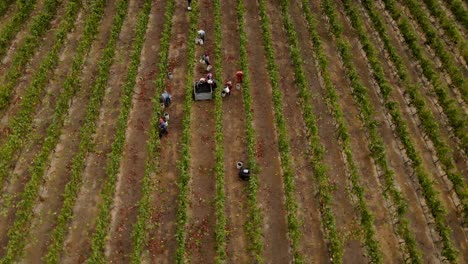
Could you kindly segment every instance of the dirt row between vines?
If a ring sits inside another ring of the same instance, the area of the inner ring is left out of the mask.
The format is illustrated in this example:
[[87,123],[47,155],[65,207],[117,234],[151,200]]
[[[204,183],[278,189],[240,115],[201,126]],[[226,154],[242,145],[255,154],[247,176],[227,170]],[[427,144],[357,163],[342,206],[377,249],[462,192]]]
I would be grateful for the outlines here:
[[[215,175],[214,171],[215,159],[214,153],[215,149],[215,136],[214,100],[199,102],[195,101],[192,106],[191,113],[191,139],[190,154],[191,160],[189,169],[191,177],[188,213],[187,238],[187,258],[190,263],[206,263],[212,261],[215,257],[215,228],[216,218],[214,205],[215,197]],[[200,58],[204,52],[208,53],[211,63],[222,58],[215,57],[214,50],[214,16],[204,14],[214,14],[213,5],[212,1],[206,0],[200,0],[198,4],[200,15],[198,28],[201,28],[205,30],[207,37],[203,46],[198,46],[195,58]],[[207,73],[205,64],[197,63],[195,69],[187,69],[190,71],[195,70],[194,79],[204,77]],[[214,76],[218,83],[219,89],[214,90],[217,94],[223,86],[219,76]],[[187,41],[194,41],[190,39]]]
[[[60,56],[60,62],[54,73],[48,86],[47,86],[44,98],[39,105],[36,112],[36,116],[33,122],[33,134],[28,138],[24,148],[18,155],[17,161],[13,171],[13,176],[5,187],[4,194],[2,197],[1,206],[2,213],[0,217],[0,243],[2,251],[8,240],[6,234],[14,219],[15,209],[12,205],[17,203],[21,198],[19,194],[30,177],[30,173],[28,169],[32,161],[41,148],[43,139],[46,132],[46,127],[50,124],[55,102],[62,88],[62,84],[65,79],[71,64],[74,53],[77,47],[76,43],[83,31],[83,19],[81,16],[77,22],[76,30],[68,36],[66,47],[62,52]],[[102,49],[102,46],[95,48],[97,50]]]
[[169,134],[161,139],[161,150],[160,155],[159,170],[154,177],[156,189],[151,198],[151,205],[153,214],[150,221],[153,226],[149,234],[149,256],[146,256],[145,263],[173,263],[175,259],[176,242],[175,235],[178,188],[177,183],[180,175],[180,171],[177,166],[177,162],[180,156],[180,144],[182,133],[183,107],[186,89],[187,61],[187,47],[188,41],[193,41],[188,39],[189,19],[189,15],[186,9],[186,2],[177,0],[175,13],[173,17],[172,36],[170,41],[169,54],[169,60],[170,64],[169,68],[173,75],[173,79],[167,82],[166,87],[167,91],[172,95],[172,103],[166,111],[170,116],[169,125]]
[[[78,197],[74,210],[74,217],[71,224],[70,232],[65,242],[65,254],[61,260],[65,263],[76,263],[83,262],[89,255],[91,235],[95,228],[96,220],[99,210],[98,206],[101,201],[100,193],[107,176],[105,168],[108,161],[107,156],[111,150],[111,145],[114,139],[116,125],[121,105],[120,100],[129,62],[129,55],[128,50],[131,50],[133,42],[131,41],[135,34],[135,30],[137,16],[144,2],[140,1],[131,1],[128,14],[122,30],[120,39],[116,48],[117,52],[112,66],[110,70],[111,74],[107,87],[106,94],[97,126],[97,130],[94,136],[96,143],[94,151],[89,154],[83,174],[83,178],[84,184]],[[160,17],[164,7],[159,3],[154,6],[152,12],[153,13],[150,23],[151,28],[147,32],[147,36],[148,44],[143,51],[143,58],[139,76],[136,78],[144,78],[145,70],[149,71],[155,66],[147,65],[148,61],[154,65],[157,51],[150,48],[158,44],[160,32],[156,29],[160,27]]]
[[[0,139],[6,131],[8,123],[17,112],[26,89],[29,85],[42,60],[52,47],[55,41],[55,33],[63,19],[62,18],[66,13],[63,5],[58,8],[56,17],[51,21],[51,25],[47,33],[43,36],[41,44],[36,48],[33,56],[24,69],[20,78],[19,79],[17,84],[11,95],[10,104],[4,109],[0,111]],[[29,34],[29,30],[25,26],[23,29],[16,37],[13,44],[6,55],[3,59],[0,68],[0,76],[3,77],[10,68],[13,58],[16,54],[17,49],[16,46],[24,43],[24,38]],[[77,19],[79,22],[82,11],[81,11]],[[4,142],[1,138],[0,142]]]
[[246,30],[248,41],[247,49],[248,55],[249,70],[251,75],[251,84],[250,88],[253,101],[253,126],[256,133],[256,156],[259,169],[258,177],[259,181],[258,202],[263,215],[264,259],[266,263],[287,263],[292,257],[289,248],[289,241],[287,235],[287,228],[281,165],[278,148],[277,134],[275,130],[275,126],[272,97],[272,89],[266,68],[266,60],[263,45],[258,6],[256,1],[245,1],[246,11]]
[[[16,51],[18,47],[28,35],[30,31],[30,26],[33,21],[33,18],[41,12],[44,8],[45,0],[37,0],[36,4],[33,11],[29,14],[27,19],[21,26],[21,28],[17,31],[12,40],[7,51],[3,57],[0,57],[1,62],[0,67],[0,75],[3,75],[6,70],[9,66],[12,58]],[[64,13],[63,4],[57,10],[57,14],[52,21],[51,25],[53,24],[57,25],[57,22]],[[4,26],[0,26],[0,30],[4,30]],[[9,19],[8,22],[6,20],[5,22],[10,23],[11,19]]]
[[[76,44],[83,31],[83,19],[81,12],[76,21],[75,30],[69,34],[63,50],[60,55],[60,61],[57,68],[52,72],[50,84],[45,89],[44,98],[38,104],[37,116],[33,123],[34,136],[26,139],[26,144],[22,153],[17,154],[16,163],[12,168],[12,177],[9,183],[5,185],[0,202],[0,210],[3,213],[7,212],[9,206],[17,202],[17,196],[24,186],[25,181],[28,175],[24,175],[35,154],[39,151],[41,145],[40,141],[46,132],[45,130],[48,124],[48,119],[52,114],[54,102],[61,88],[57,83],[62,83],[71,64],[72,58],[77,46]],[[19,104],[11,104],[1,121],[0,130],[5,129],[8,124],[8,120],[12,119],[18,111]],[[19,84],[17,89],[25,89],[20,86],[26,86],[30,84],[30,80],[25,80]],[[33,61],[33,67],[28,68],[35,69]]]
[[[416,124],[420,123],[413,118],[413,125],[414,129],[412,129],[414,137],[421,152],[425,154],[423,160],[428,172],[431,172],[434,180],[434,187],[440,194],[439,196],[443,205],[447,210],[447,221],[450,227],[453,231],[453,237],[455,245],[461,252],[460,258],[466,260],[467,256],[466,244],[467,238],[461,219],[453,199],[455,195],[451,188],[451,184],[447,178],[441,176],[444,174],[441,170],[439,165],[435,163],[437,158],[430,142],[425,142],[421,132],[416,132]],[[382,10],[387,23],[389,35],[392,39],[394,45],[399,52],[408,68],[412,78],[417,82],[423,84],[421,87],[431,87],[421,75],[419,66],[415,63],[410,61],[411,56],[410,52],[406,47],[399,32],[394,23],[390,18],[389,15]],[[444,121],[445,117],[441,114],[438,106],[433,103],[435,100],[434,95],[425,88],[423,93],[427,99],[426,101],[430,107],[435,116],[439,121],[441,131],[444,138],[449,144],[454,152],[455,163],[459,171],[466,176],[466,157],[455,146],[454,140],[450,135]],[[404,95],[404,91],[400,91],[400,96]],[[418,191],[420,198],[422,195]],[[379,8],[383,7],[380,3]]]
[[0,28],[3,28],[6,23],[11,20],[14,15],[17,11],[18,10],[16,5],[14,2],[12,5],[11,3],[9,7],[6,11],[5,14],[1,17],[0,18]]
[[152,100],[154,93],[154,83],[157,73],[157,67],[160,45],[159,41],[161,28],[164,22],[164,12],[167,1],[157,1],[153,3],[153,7],[151,12],[147,35],[142,55],[137,82],[132,100],[133,107],[130,112],[126,134],[126,141],[121,161],[113,207],[111,213],[111,225],[105,251],[109,261],[114,263],[123,261],[128,263],[130,254],[132,250],[131,243],[131,236],[132,228],[137,216],[137,203],[140,198],[141,180],[143,178],[147,155],[147,148],[146,143],[148,136],[150,117],[152,114]]
[[[446,180],[442,182],[441,178],[443,174],[434,162],[437,158],[433,155],[434,151],[431,145],[425,142],[422,132],[418,126],[419,122],[413,114],[415,110],[408,106],[408,102],[405,96],[404,87],[401,87],[396,79],[395,70],[383,53],[379,55],[381,60],[386,66],[386,77],[394,87],[396,92],[393,93],[394,100],[398,102],[402,108],[402,112],[416,148],[422,155],[424,167],[435,181],[437,189],[442,190],[443,197],[449,197],[453,195],[447,192]],[[397,178],[410,206],[410,219],[418,241],[428,259],[431,255],[436,259],[440,259],[440,245],[434,241],[437,241],[437,235],[433,225],[431,224],[432,220],[419,189],[419,185],[414,177],[396,174]],[[456,234],[460,231],[456,223],[456,210],[450,202],[446,205],[449,210],[449,219],[454,230]],[[431,236],[433,241],[428,240],[425,243],[423,239],[423,229],[426,229],[425,234]],[[375,35],[373,39],[377,47],[383,46]],[[412,169],[406,164],[407,175],[412,175]],[[418,214],[425,215],[426,219],[415,219]],[[370,22],[366,19],[366,27],[370,29]],[[395,47],[401,44],[393,38]],[[416,214],[416,210],[422,212]],[[401,153],[402,158],[406,156]],[[364,13],[361,8],[361,14]],[[456,240],[460,240],[459,236]],[[395,37],[390,34],[389,36]],[[462,235],[462,233],[456,236]]]
[[[253,260],[248,252],[249,242],[244,225],[248,222],[247,184],[239,179],[238,175],[238,171],[235,165],[238,161],[247,161],[245,111],[243,105],[243,96],[241,90],[233,89],[230,96],[223,100],[224,153],[225,159],[224,165],[225,173],[226,208],[227,228],[228,232],[227,241],[227,263],[252,263]],[[218,78],[221,84],[227,81],[232,81],[234,84],[234,74],[240,67],[239,58],[240,60],[239,47],[240,43],[236,10],[237,1],[221,0],[222,20],[223,58],[218,58],[223,60],[223,76]]]
[[48,168],[44,176],[44,182],[40,189],[39,203],[35,205],[33,210],[36,215],[32,221],[31,226],[31,231],[26,240],[25,253],[23,259],[26,263],[37,260],[44,256],[51,241],[50,237],[56,224],[57,218],[62,206],[63,202],[62,194],[66,185],[70,179],[70,167],[73,159],[78,150],[80,142],[79,132],[85,117],[86,111],[84,111],[89,101],[94,83],[95,77],[98,72],[98,61],[110,35],[110,26],[112,22],[115,11],[115,5],[112,1],[107,4],[103,18],[99,27],[99,32],[95,42],[94,41],[81,75],[81,88],[76,94],[71,103],[67,118],[61,131],[61,136],[53,154]]
[[[375,6],[379,8],[385,23],[388,25],[387,28],[389,36],[393,39],[393,43],[399,52],[404,62],[408,67],[411,78],[421,85],[421,91],[425,96],[427,105],[431,110],[439,122],[439,127],[442,135],[453,151],[455,164],[460,172],[466,172],[468,169],[467,164],[468,160],[466,155],[457,147],[457,139],[453,137],[451,132],[449,131],[449,127],[447,119],[443,113],[441,108],[437,101],[436,95],[432,91],[432,86],[423,75],[422,70],[417,61],[413,61],[414,59],[399,30],[396,23],[392,19],[390,15],[384,10],[384,6],[382,2],[378,1]],[[424,49],[427,57],[427,52],[426,45],[420,41],[419,42],[420,46]],[[441,81],[444,85],[446,83],[443,77]],[[429,58],[433,58],[433,55],[430,55]],[[466,180],[468,176],[464,176]]]

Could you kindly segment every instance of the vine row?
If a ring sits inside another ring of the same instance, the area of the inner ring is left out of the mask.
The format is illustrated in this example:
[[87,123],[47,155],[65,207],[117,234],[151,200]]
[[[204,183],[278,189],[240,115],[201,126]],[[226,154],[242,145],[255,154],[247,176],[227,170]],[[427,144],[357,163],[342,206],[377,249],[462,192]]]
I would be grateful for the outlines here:
[[456,64],[454,59],[451,53],[447,52],[446,47],[437,33],[431,22],[418,2],[413,0],[404,0],[404,4],[409,10],[420,26],[424,33],[427,39],[426,43],[432,47],[444,66],[444,70],[448,73],[451,79],[454,86],[457,87],[460,92],[465,103],[468,102],[468,87],[462,72],[458,65]]
[[259,183],[258,177],[259,169],[256,160],[255,152],[256,140],[256,135],[253,125],[253,113],[252,109],[253,99],[250,90],[250,77],[248,65],[248,57],[247,46],[248,40],[246,32],[246,27],[245,18],[246,8],[243,0],[238,0],[236,8],[240,43],[239,42],[240,62],[240,66],[244,74],[244,77],[242,87],[243,101],[245,116],[247,153],[248,157],[248,163],[251,169],[251,176],[248,185],[248,192],[247,196],[249,209],[248,216],[248,221],[245,225],[249,242],[249,250],[254,257],[256,263],[264,263],[263,254],[264,247],[263,240],[263,229],[262,231],[263,216],[257,202]]
[[[466,153],[468,153],[468,146],[467,121],[466,116],[455,104],[454,99],[450,98],[447,87],[441,82],[439,73],[435,71],[433,63],[424,55],[423,51],[417,42],[416,33],[409,23],[408,18],[402,16],[401,10],[396,6],[394,0],[382,0],[385,4],[385,8],[390,14],[393,19],[397,24],[403,37],[408,45],[410,50],[413,55],[420,63],[423,73],[431,83],[439,103],[448,119],[449,123],[453,130],[454,135],[460,140],[460,147]],[[445,153],[440,153],[439,157],[448,155]]]
[[3,58],[7,51],[10,44],[14,37],[24,24],[29,17],[34,8],[36,4],[37,0],[17,0],[16,3],[17,9],[17,13],[13,17],[8,23],[4,25],[0,32],[0,58]]
[[[23,70],[28,62],[32,57],[37,47],[39,47],[43,42],[43,37],[46,32],[50,28],[52,19],[56,16],[57,10],[61,2],[57,0],[48,0],[45,4],[45,8],[41,13],[34,17],[30,28],[29,33],[18,48],[12,59],[12,62],[10,67],[0,81],[0,110],[1,110],[8,106],[10,99],[10,95],[13,89],[18,82],[19,78],[23,75]],[[76,5],[77,1],[72,1],[66,11],[74,11],[74,8],[70,5]],[[65,14],[65,18],[69,16],[69,14]],[[65,21],[62,23],[66,24],[69,22]]]
[[59,27],[55,36],[55,41],[53,47],[46,55],[39,66],[38,71],[34,74],[31,82],[27,88],[20,103],[18,113],[9,122],[10,133],[6,137],[6,139],[0,147],[0,189],[3,189],[3,185],[9,174],[10,165],[15,158],[15,153],[24,146],[25,139],[31,130],[33,117],[36,107],[40,100],[43,90],[50,78],[50,74],[57,65],[59,61],[59,53],[63,48],[67,38],[67,34],[74,28],[76,18],[81,7],[80,0],[74,0],[69,2],[66,8],[66,14],[63,21]]
[[[402,118],[398,115],[390,112],[396,126],[396,133],[399,134],[400,139],[406,150],[406,154],[412,162],[412,166],[422,189],[422,193],[435,221],[437,229],[442,239],[444,249],[442,253],[444,257],[451,261],[455,261],[457,253],[450,240],[450,230],[446,224],[445,211],[433,186],[433,182],[428,176],[422,165],[422,160],[419,153],[415,149],[411,141],[406,128],[402,125],[398,125],[397,120]],[[433,117],[424,102],[424,100],[416,87],[410,84],[408,72],[401,60],[387,35],[382,19],[375,9],[372,1],[368,0],[363,0],[362,3],[368,12],[376,30],[379,34],[384,43],[385,49],[389,54],[397,69],[398,75],[402,81],[404,86],[412,101],[412,105],[416,108],[422,124],[429,123],[433,124],[433,129],[437,129],[437,125],[433,119]],[[382,89],[382,93],[384,97],[391,92],[387,89]],[[396,104],[387,103],[387,107],[392,109],[396,107]],[[388,92],[383,91],[388,90]]]
[[468,13],[466,9],[464,8],[463,3],[461,0],[444,0],[455,17],[465,28],[468,28]]
[[189,37],[187,38],[190,40],[187,48],[188,60],[187,67],[188,71],[186,77],[186,91],[184,99],[183,111],[181,148],[180,152],[181,156],[178,162],[178,167],[180,171],[180,176],[178,184],[179,189],[179,193],[177,201],[178,209],[177,207],[176,238],[176,263],[183,264],[186,262],[186,249],[187,225],[188,219],[187,208],[189,204],[189,198],[190,188],[189,184],[190,180],[190,162],[191,158],[189,149],[191,141],[191,114],[192,101],[194,69],[196,61],[195,55],[196,47],[194,40],[197,34],[198,18],[200,14],[198,8],[198,1],[194,1],[190,15]]
[[15,0],[5,0],[1,2],[0,3],[0,17],[2,17],[6,12],[14,1]]
[[146,162],[144,176],[142,181],[141,196],[138,206],[137,220],[133,226],[132,235],[132,244],[131,263],[141,263],[141,257],[144,247],[146,246],[148,237],[146,235],[152,210],[150,202],[151,193],[154,189],[154,179],[152,179],[159,169],[158,165],[160,149],[160,142],[158,134],[158,120],[162,111],[159,104],[159,97],[165,86],[165,80],[169,65],[169,51],[172,26],[172,20],[175,9],[175,0],[168,0],[166,4],[164,16],[165,21],[162,30],[160,41],[159,63],[158,65],[159,73],[155,81],[155,94],[152,100],[153,104],[153,109],[149,129],[149,137],[147,141],[148,157]]
[[93,135],[96,130],[96,122],[99,116],[100,110],[105,93],[105,89],[110,75],[110,68],[112,64],[116,49],[116,45],[128,10],[128,0],[119,0],[116,4],[116,14],[114,17],[111,28],[111,34],[98,64],[99,71],[93,85],[91,97],[86,109],[86,115],[79,133],[79,149],[77,154],[73,158],[70,168],[70,181],[66,184],[64,192],[62,196],[64,201],[61,209],[57,217],[57,223],[51,235],[51,242],[47,250],[48,251],[44,259],[48,263],[59,263],[59,258],[62,251],[65,238],[67,234],[68,224],[73,216],[73,209],[82,185],[82,173],[84,169],[88,152],[93,148]]
[[297,211],[298,205],[294,195],[295,190],[294,167],[291,157],[291,148],[289,142],[285,118],[283,114],[284,111],[282,106],[283,98],[279,85],[280,77],[278,67],[275,63],[275,50],[273,46],[272,36],[270,28],[270,21],[266,12],[266,4],[264,0],[259,0],[259,9],[265,55],[267,60],[267,68],[272,88],[272,96],[278,140],[278,147],[283,175],[283,183],[285,194],[285,203],[287,215],[288,234],[292,250],[294,263],[304,263],[304,258],[301,252],[299,252],[299,245],[301,237],[299,218],[297,220]]
[[50,154],[54,149],[59,139],[64,120],[69,108],[70,100],[79,88],[79,77],[84,61],[85,56],[89,50],[94,39],[98,31],[97,26],[102,17],[104,8],[106,2],[96,1],[91,3],[91,10],[85,22],[85,28],[83,36],[79,44],[78,49],[73,61],[72,70],[68,75],[63,85],[64,90],[60,95],[52,117],[52,122],[47,129],[47,134],[40,152],[36,155],[30,168],[31,178],[26,184],[25,188],[21,195],[24,198],[16,205],[17,209],[14,222],[8,233],[9,241],[5,251],[6,253],[0,261],[0,263],[10,263],[23,251],[26,236],[29,232],[30,222],[32,216],[31,211],[39,194],[39,187],[42,182],[44,173],[50,159]]
[[[352,24],[358,33],[361,44],[367,56],[370,65],[373,71],[374,78],[377,82],[384,101],[384,105],[392,119],[392,122],[395,127],[394,130],[405,150],[406,154],[411,161],[411,165],[420,183],[424,186],[431,181],[425,168],[423,167],[421,153],[415,148],[414,143],[410,136],[408,128],[403,119],[397,102],[391,100],[390,95],[393,89],[386,79],[383,69],[383,67],[378,58],[378,53],[376,48],[371,42],[356,9],[349,0],[342,0],[345,4],[346,9]],[[419,254],[415,248],[415,243],[413,235],[407,242],[413,249],[407,248],[413,261],[417,260],[419,264],[421,261]],[[398,214],[404,214],[407,210],[406,205],[402,204],[396,210]],[[401,195],[398,190],[391,190],[392,193],[403,202]],[[408,221],[402,222],[400,219],[399,223],[405,225],[403,229],[408,229]],[[442,224],[439,229],[442,230],[447,229],[446,224]],[[440,221],[444,222],[444,216],[442,213]],[[407,235],[402,234],[403,237],[407,237]],[[427,203],[434,203],[432,200]],[[449,247],[451,246],[449,242]]]
[[[343,246],[344,242],[337,231],[336,221],[332,211],[333,192],[334,190],[333,184],[327,174],[328,168],[323,162],[326,151],[325,147],[321,144],[316,123],[316,118],[313,113],[312,105],[304,103],[303,107],[304,117],[307,126],[310,131],[309,135],[311,143],[311,147],[313,156],[311,158],[318,187],[318,191],[324,228],[327,233],[329,244],[329,251],[331,255],[331,259],[332,263],[342,263],[344,251]],[[326,89],[334,99],[337,95],[333,93],[334,89],[330,73],[328,69],[329,62],[323,48],[321,39],[317,30],[318,24],[310,9],[308,0],[301,0],[303,15],[307,22],[307,27],[313,47],[314,54],[318,64],[318,68]],[[303,71],[295,73],[296,79],[301,89],[299,94],[304,102],[310,102],[310,98],[313,96],[307,86],[302,82],[306,82]],[[342,117],[342,112],[335,112],[335,117],[337,114]],[[296,55],[292,55],[294,60]],[[296,46],[299,44],[293,44]]]
[[468,44],[465,38],[462,34],[458,29],[454,21],[450,19],[441,7],[439,2],[435,0],[424,0],[425,3],[431,14],[439,20],[440,24],[445,31],[448,36],[455,45],[457,45],[460,52],[462,56],[466,63],[468,63]]
[[[216,180],[216,194],[215,199],[216,223],[215,228],[216,250],[216,254],[215,263],[220,264],[225,263],[226,259],[226,224],[225,205],[226,201],[225,188],[224,148],[223,121],[223,116],[222,99],[219,92],[214,94],[215,105],[215,164],[214,168]],[[221,27],[222,19],[221,5],[220,0],[214,0],[214,23],[215,45],[215,58],[218,58],[214,64],[215,75],[221,77],[223,73],[222,64],[222,56],[223,52],[222,29]]]
[[[453,158],[452,150],[442,138],[437,122],[431,112],[426,105],[423,96],[419,93],[418,89],[415,87],[407,90],[413,105],[417,111],[424,131],[431,140],[433,144],[442,167],[448,179],[452,182],[455,191],[458,197],[461,201],[463,205],[463,214],[466,219],[468,214],[467,197],[467,190],[462,176],[456,170]],[[439,101],[444,108],[448,116],[452,115],[452,119],[456,119],[459,124],[459,134],[466,130],[466,117],[461,117],[461,114],[453,108],[453,101],[447,98],[447,94],[444,88],[434,85],[434,88],[440,100]],[[411,38],[412,31],[409,31],[409,25],[407,20],[403,18],[399,25],[401,31],[407,40],[413,53],[422,56],[420,49],[414,38]],[[400,78],[405,82],[409,82],[407,70],[394,49],[389,51],[391,60],[395,63]],[[465,142],[468,148],[468,136],[465,134],[460,136],[462,143]],[[380,23],[376,20],[382,20],[375,14],[370,16],[374,23]],[[378,27],[379,34],[385,35],[383,23]],[[393,13],[397,11],[392,5],[385,6]],[[367,0],[364,1],[367,10],[375,5],[368,4]],[[391,43],[389,41],[385,49],[390,50]],[[429,59],[421,57],[421,62],[425,61],[429,63]],[[467,148],[463,148],[466,154]]]

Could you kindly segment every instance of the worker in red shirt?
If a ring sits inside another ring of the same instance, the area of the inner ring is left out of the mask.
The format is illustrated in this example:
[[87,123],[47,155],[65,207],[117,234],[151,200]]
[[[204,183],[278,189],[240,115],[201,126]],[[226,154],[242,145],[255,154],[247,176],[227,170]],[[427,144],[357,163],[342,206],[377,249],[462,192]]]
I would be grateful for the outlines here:
[[236,82],[238,83],[242,83],[243,79],[243,72],[239,70],[239,71],[236,72]]

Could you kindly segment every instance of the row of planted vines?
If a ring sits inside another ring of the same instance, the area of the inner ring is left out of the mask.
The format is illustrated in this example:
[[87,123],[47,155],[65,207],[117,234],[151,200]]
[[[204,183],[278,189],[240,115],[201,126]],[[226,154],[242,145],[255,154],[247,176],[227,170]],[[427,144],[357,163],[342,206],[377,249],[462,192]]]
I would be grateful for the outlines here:
[[[104,1],[18,0],[0,2],[0,250],[0,263],[30,263],[40,260],[46,263],[145,263],[153,261],[211,263],[322,263],[464,263],[468,261],[467,215],[468,139],[466,106],[468,69],[467,2],[442,0],[406,1],[297,0],[249,1],[205,0],[187,1],[113,0]],[[204,52],[214,57],[211,70],[218,84],[208,101],[194,101],[194,82],[210,71],[197,63]],[[228,162],[243,160],[251,175],[243,181]],[[238,86],[234,85],[229,95],[222,94],[225,81],[235,78],[234,68],[244,74]],[[160,117],[170,114],[168,134],[160,133]],[[160,105],[160,95],[165,91],[172,94],[170,106]],[[202,46],[195,42],[199,28],[207,32]],[[239,152],[244,157],[230,157]]]

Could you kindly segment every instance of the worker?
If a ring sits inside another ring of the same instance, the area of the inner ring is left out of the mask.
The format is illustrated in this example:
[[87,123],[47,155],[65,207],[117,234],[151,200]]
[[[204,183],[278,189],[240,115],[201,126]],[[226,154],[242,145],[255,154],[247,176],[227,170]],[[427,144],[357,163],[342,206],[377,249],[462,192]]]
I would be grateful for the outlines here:
[[208,73],[206,76],[206,79],[209,80],[213,80],[213,74],[212,73]]
[[171,101],[171,95],[166,91],[165,90],[163,94],[161,94],[160,99],[160,103],[164,103],[164,107],[168,107],[170,105]]
[[199,45],[203,45],[204,42],[205,44],[205,35],[206,35],[204,30],[203,29],[199,29],[197,32],[198,36],[198,39],[202,41],[198,41],[197,43],[201,44]]
[[168,132],[167,130],[168,128],[168,120],[163,116],[164,117],[160,117],[159,122],[159,136],[160,138],[164,135],[166,134],[167,136]]
[[243,180],[249,180],[250,178],[250,170],[247,168],[241,167],[239,170],[239,177]]
[[203,77],[199,79],[199,83],[202,84],[206,82],[207,81],[205,77],[204,79]]
[[187,10],[190,10],[188,11],[192,10],[191,5],[192,0],[188,0],[188,5]]
[[236,72],[236,82],[240,84],[241,82],[242,84],[243,78],[243,72],[239,70],[239,71]]
[[205,52],[202,56],[200,61],[208,66],[210,66],[210,62],[209,59],[210,61],[208,54]]
[[229,86],[227,85],[226,84],[222,91],[222,97],[229,96],[231,92],[229,91],[231,90]]

